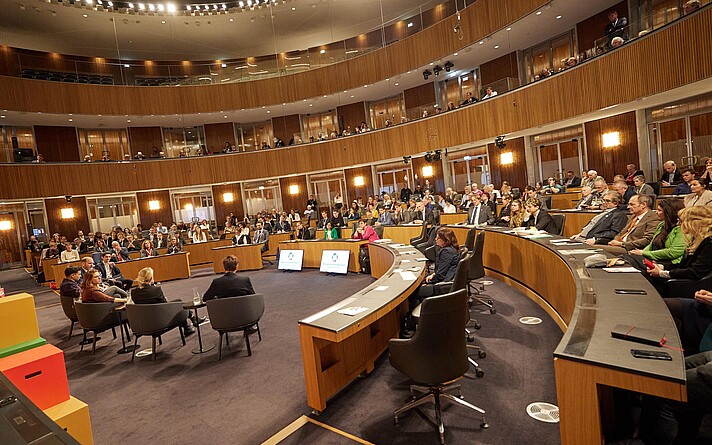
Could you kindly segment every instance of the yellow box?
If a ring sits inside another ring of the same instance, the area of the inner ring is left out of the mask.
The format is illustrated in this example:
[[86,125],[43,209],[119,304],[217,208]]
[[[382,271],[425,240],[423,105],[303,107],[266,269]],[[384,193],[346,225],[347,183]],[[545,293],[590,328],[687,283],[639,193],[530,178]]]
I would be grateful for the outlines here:
[[0,298],[0,327],[0,349],[2,349],[40,338],[33,295],[22,293]]
[[93,445],[93,439],[88,406],[89,405],[71,396],[69,400],[44,410],[45,414],[62,428],[66,430],[71,436],[83,445]]

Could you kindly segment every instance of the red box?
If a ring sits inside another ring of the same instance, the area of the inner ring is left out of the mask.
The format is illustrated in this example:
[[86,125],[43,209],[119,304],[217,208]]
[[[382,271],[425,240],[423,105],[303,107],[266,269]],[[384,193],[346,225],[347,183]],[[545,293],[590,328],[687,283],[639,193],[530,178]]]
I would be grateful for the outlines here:
[[41,346],[0,359],[0,371],[41,410],[46,409],[66,401],[70,398],[63,351],[50,344]]

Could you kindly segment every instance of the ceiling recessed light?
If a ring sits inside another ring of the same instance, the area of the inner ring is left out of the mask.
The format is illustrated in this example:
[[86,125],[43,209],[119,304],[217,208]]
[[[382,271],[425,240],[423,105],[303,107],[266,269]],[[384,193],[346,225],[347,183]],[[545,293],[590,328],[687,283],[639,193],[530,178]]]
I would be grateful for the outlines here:
[[561,19],[562,17],[563,16],[560,15],[556,16],[556,19]]
[[164,20],[161,21],[162,24],[166,24],[166,21]]
[[399,84],[400,83],[395,83],[395,86],[398,86]]
[[536,15],[541,15],[542,13],[542,11],[538,11],[537,13],[536,11]]
[[131,66],[128,64],[124,64],[125,69],[126,68],[129,68]]
[[352,95],[351,94],[351,98],[354,98],[356,96]]
[[234,19],[232,18],[229,19],[230,22],[234,22]]
[[131,123],[131,120],[129,119],[128,118],[127,123]]
[[303,102],[306,102],[307,100],[308,99],[303,99]]
[[480,45],[484,44],[484,41],[481,41],[477,43],[481,44]]
[[458,53],[456,52],[452,55],[454,56],[458,56]]
[[494,48],[497,49],[499,48],[499,45],[495,45]]
[[270,112],[270,110],[267,110],[268,115]]
[[294,11],[296,10],[296,7],[293,7],[291,8],[293,12]]
[[226,119],[229,117],[226,115],[223,117]]
[[83,14],[83,17],[86,18],[88,17],[88,14]]
[[310,107],[314,106],[312,105],[314,104],[309,104]]
[[325,49],[321,49],[320,52],[320,54],[325,54],[326,52],[326,50]]
[[328,95],[323,95],[323,98],[326,98],[327,96]]
[[368,86],[369,85],[364,85],[364,88],[367,88]]
[[73,122],[73,119],[69,118],[68,120],[69,122]]
[[0,119],[1,118],[3,119],[7,117],[4,115],[0,115]]
[[345,93],[347,93],[347,90],[342,91]]
[[506,31],[511,31],[511,29],[513,28],[510,27],[506,28]]

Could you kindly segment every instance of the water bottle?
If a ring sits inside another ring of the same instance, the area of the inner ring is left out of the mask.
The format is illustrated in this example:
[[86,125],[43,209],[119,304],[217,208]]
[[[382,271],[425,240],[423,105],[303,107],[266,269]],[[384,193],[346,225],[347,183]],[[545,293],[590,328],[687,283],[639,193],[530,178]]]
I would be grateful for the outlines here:
[[193,288],[193,304],[195,305],[199,305],[201,302],[201,297],[197,289],[198,288]]

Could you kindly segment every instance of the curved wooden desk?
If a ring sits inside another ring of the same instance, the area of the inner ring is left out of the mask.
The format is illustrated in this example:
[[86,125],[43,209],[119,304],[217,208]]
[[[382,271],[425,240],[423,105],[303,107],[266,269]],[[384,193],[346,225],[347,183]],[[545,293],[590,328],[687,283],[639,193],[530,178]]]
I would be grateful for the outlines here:
[[[212,240],[201,243],[187,243],[183,245],[183,251],[190,253],[190,265],[192,266],[206,264],[212,264],[213,255],[212,250],[213,248],[225,246],[230,246],[233,240],[224,239],[222,240]],[[160,252],[164,253],[166,249],[161,249]]]
[[[361,291],[326,309],[299,321],[299,329],[308,403],[316,412],[324,411],[328,400],[361,374],[372,372],[375,360],[387,349],[388,339],[398,337],[401,316],[408,310],[407,297],[419,286],[425,274],[424,262],[415,261],[423,255],[411,247],[393,248],[385,244],[369,244],[372,277],[379,279]],[[362,244],[349,241],[307,242],[290,243],[289,249],[308,248],[310,256],[321,258],[321,253],[316,254],[316,249],[345,249]],[[368,308],[363,312],[353,316],[341,314],[337,310],[355,306]],[[396,269],[406,270],[412,268],[415,279],[405,280]],[[318,267],[319,263],[307,265],[307,249],[304,250],[305,267]]]
[[[616,325],[623,324],[665,332],[668,347],[681,348],[676,328],[664,302],[654,288],[640,273],[608,273],[600,269],[585,269],[583,259],[589,254],[571,255],[566,250],[588,247],[584,245],[557,247],[550,242],[557,237],[529,239],[510,233],[506,228],[486,228],[483,261],[486,273],[518,289],[546,310],[565,334],[554,353],[557,395],[560,412],[560,431],[562,444],[601,444],[604,436],[601,418],[600,401],[606,397],[611,388],[621,388],[682,401],[686,400],[684,359],[681,351],[667,349],[674,360],[668,362],[633,358],[629,349],[657,349],[654,347],[612,338],[610,333]],[[449,226],[455,233],[459,243],[464,244],[470,227],[465,226]],[[643,289],[647,295],[619,295],[614,293],[615,288]]]
[[280,250],[304,250],[303,261],[303,268],[320,268],[322,251],[327,250],[348,250],[352,253],[350,254],[348,272],[360,272],[360,267],[358,261],[358,255],[360,250],[360,246],[366,241],[344,239],[338,240],[306,240],[282,241],[279,245]]
[[[422,229],[422,224],[403,224],[405,225],[391,226],[383,226],[383,239],[389,239],[394,243],[408,244],[412,238],[420,236]],[[352,225],[351,223],[348,227],[343,227],[341,230],[342,238],[351,238],[353,234]],[[321,232],[323,235],[323,231],[317,231],[317,236]]]
[[212,248],[212,265],[215,273],[221,273],[225,272],[223,265],[223,259],[228,255],[232,254],[238,258],[238,271],[251,270],[257,270],[262,269],[262,257],[261,252],[262,244],[250,244],[246,245],[232,245]]
[[582,228],[587,224],[597,215],[601,212],[597,210],[570,210],[565,211],[557,210],[551,210],[549,214],[561,214],[566,216],[566,218],[563,236],[568,237],[579,234]]

